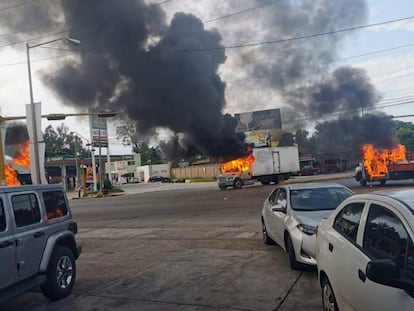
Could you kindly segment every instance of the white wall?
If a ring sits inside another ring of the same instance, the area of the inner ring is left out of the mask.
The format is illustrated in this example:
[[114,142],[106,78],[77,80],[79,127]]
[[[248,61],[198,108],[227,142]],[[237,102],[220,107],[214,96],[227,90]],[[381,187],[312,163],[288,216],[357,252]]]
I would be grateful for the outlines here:
[[136,168],[136,174],[135,174],[137,178],[140,178],[140,176],[144,175],[144,180],[138,180],[141,182],[146,182],[152,176],[156,176],[170,177],[170,165],[168,164],[156,164],[154,165],[149,165],[141,166]]

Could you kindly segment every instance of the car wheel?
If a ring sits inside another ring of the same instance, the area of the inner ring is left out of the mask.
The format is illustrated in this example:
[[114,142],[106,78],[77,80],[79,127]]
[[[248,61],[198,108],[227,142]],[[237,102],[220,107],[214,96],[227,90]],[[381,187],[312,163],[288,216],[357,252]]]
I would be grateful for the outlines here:
[[241,189],[242,187],[242,181],[240,179],[236,179],[234,182],[234,189]]
[[276,243],[273,241],[274,240],[270,238],[267,233],[267,229],[263,219],[262,217],[262,235],[263,241],[265,245],[273,245]]
[[295,253],[292,241],[290,237],[291,236],[287,236],[287,249],[289,258],[289,262],[291,269],[295,270],[299,270],[301,267],[301,265],[296,259]]
[[222,190],[226,190],[227,188],[227,186],[224,186],[223,185],[219,186],[219,189]]
[[325,277],[322,281],[322,296],[323,310],[326,311],[338,311],[338,308],[335,296],[329,280]]
[[76,264],[75,259],[72,252],[69,248],[65,247],[57,247],[54,251],[50,260],[47,272],[47,279],[46,283],[41,286],[41,290],[46,297],[52,300],[62,299],[70,294],[74,285],[76,277]]

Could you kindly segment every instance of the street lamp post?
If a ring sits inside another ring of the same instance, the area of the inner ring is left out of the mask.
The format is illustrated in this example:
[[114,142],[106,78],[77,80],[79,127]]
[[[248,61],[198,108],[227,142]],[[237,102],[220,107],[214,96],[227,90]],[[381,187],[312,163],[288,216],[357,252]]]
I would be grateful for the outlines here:
[[65,40],[72,43],[76,44],[80,44],[80,41],[75,39],[64,37],[66,38],[60,38],[36,44],[30,44],[30,42],[26,42],[26,49],[28,69],[29,86],[30,96],[30,106],[33,138],[34,154],[34,174],[32,182],[34,184],[40,184],[42,183],[41,179],[39,157],[39,152],[37,127],[36,112],[35,105],[33,97],[33,91],[31,73],[30,56],[29,52],[31,48],[37,47],[51,43]]
[[75,188],[79,187],[78,186],[79,174],[78,164],[77,149],[77,136],[75,135],[74,143],[75,153],[75,171]]

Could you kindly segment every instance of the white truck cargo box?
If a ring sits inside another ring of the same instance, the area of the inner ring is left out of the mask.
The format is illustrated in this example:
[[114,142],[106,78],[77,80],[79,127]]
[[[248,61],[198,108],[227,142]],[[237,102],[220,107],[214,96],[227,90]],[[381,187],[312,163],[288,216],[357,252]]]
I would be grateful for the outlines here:
[[296,172],[300,170],[299,165],[299,159],[298,150],[297,146],[292,146],[288,147],[258,148],[253,149],[253,155],[255,159],[252,168],[252,173],[253,177],[265,175],[275,174],[282,173],[289,173]]

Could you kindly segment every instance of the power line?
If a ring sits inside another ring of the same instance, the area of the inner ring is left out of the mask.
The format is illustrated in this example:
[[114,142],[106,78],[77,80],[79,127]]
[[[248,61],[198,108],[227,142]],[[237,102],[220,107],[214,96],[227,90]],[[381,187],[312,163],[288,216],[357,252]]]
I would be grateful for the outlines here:
[[11,43],[0,45],[0,48],[7,47],[7,46],[11,46],[28,42],[35,40],[41,39],[43,38],[52,36],[62,34],[67,32],[67,30],[63,30],[63,31],[48,34],[32,38],[28,40],[19,41]]
[[[231,49],[247,47],[251,47],[270,44],[284,43],[289,42],[312,38],[322,36],[351,31],[383,25],[399,22],[406,20],[414,19],[414,16],[410,16],[408,17],[392,20],[376,23],[346,28],[330,31],[294,37],[284,39],[272,40],[243,44],[233,45],[221,47],[205,48],[193,49],[188,49],[191,51],[201,51],[212,50],[227,49]],[[180,49],[175,51],[181,51]]]
[[17,35],[20,33],[33,32],[37,31],[41,29],[45,29],[58,26],[59,25],[64,24],[64,22],[60,22],[56,23],[42,26],[35,28],[31,27],[23,30],[10,33],[0,34],[0,37],[6,37],[10,36]]
[[[272,40],[263,41],[250,43],[234,45],[222,46],[211,47],[197,48],[177,49],[153,51],[145,52],[146,53],[151,53],[155,54],[166,53],[197,52],[202,52],[219,50],[232,49],[260,46],[266,45],[283,43],[296,41],[318,37],[328,35],[345,32],[354,31],[359,29],[363,29],[383,25],[414,19],[414,16],[410,16],[402,18],[391,20],[370,24],[346,28],[330,31],[288,38],[284,39]],[[104,52],[89,50],[83,50],[79,50],[86,53],[104,53]],[[49,47],[43,47],[46,48],[51,48]]]
[[[307,116],[303,117],[291,118],[285,121],[282,122],[284,123],[293,123],[303,121],[309,121],[315,119],[319,119],[322,117],[334,117],[346,114],[353,113],[358,113],[360,112],[360,108],[355,108],[357,109],[349,110],[343,110],[328,114],[318,113],[308,114]],[[388,104],[386,105],[376,106],[364,108],[365,111],[370,111],[385,108],[403,105],[414,103],[414,99],[403,102]]]
[[[71,56],[76,53],[75,52],[67,54],[59,55],[48,57],[36,59],[29,61],[32,63],[36,62],[40,62],[52,59],[60,58],[70,56]],[[27,65],[27,61],[22,61],[18,62],[5,64],[0,64],[0,67],[14,66],[17,65]]]
[[[318,66],[328,65],[337,62],[341,62],[349,60],[377,54],[383,53],[391,51],[405,48],[410,47],[414,47],[414,43],[410,43],[412,44],[408,44],[400,46],[369,52],[355,55],[343,58],[332,60],[333,61],[317,64],[315,64],[315,67]],[[268,77],[268,75],[261,75],[261,76],[253,78],[246,78],[234,80],[226,81],[226,83],[230,84],[261,79]]]
[[253,7],[243,10],[227,14],[227,15],[222,16],[218,17],[208,20],[203,21],[204,25],[205,24],[216,21],[222,19],[230,17],[244,13],[257,9],[270,5],[274,4],[279,1],[273,1],[266,3]]
[[0,12],[1,12],[11,9],[21,6],[28,4],[37,0],[28,0],[28,1],[16,4],[12,6],[8,7],[0,8]]

